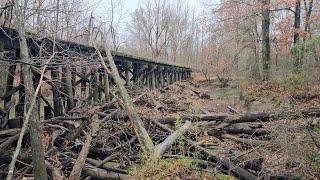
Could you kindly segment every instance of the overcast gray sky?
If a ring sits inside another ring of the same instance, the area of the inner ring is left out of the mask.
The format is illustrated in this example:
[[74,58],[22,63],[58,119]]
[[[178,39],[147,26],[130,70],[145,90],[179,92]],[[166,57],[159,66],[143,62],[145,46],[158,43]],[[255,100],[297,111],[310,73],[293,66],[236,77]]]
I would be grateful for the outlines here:
[[[93,9],[95,16],[97,16],[101,18],[103,20],[106,14],[105,11],[109,6],[110,8],[110,0],[87,0],[88,6],[89,6]],[[138,8],[140,4],[144,2],[146,0],[123,0],[123,7],[119,7],[126,12],[126,18],[129,22],[130,18],[130,14],[135,11],[134,10]],[[201,8],[201,2],[205,0],[185,0],[185,1],[189,6],[190,8],[198,10]]]
[[[134,11],[139,5],[139,3],[145,1],[143,0],[126,0],[124,1],[126,5],[130,10],[130,11]],[[189,7],[199,8],[200,6],[200,0],[184,0],[191,6]]]

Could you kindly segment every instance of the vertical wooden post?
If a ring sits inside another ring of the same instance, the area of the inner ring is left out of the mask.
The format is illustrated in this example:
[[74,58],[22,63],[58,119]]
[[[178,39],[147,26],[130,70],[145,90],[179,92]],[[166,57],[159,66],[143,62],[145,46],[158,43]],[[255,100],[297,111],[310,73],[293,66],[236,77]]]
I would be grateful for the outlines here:
[[69,65],[71,66],[70,70],[71,68],[71,80],[73,89],[73,93],[74,99],[77,95],[76,94],[77,89],[75,85],[76,81],[76,73],[74,73],[78,70],[77,69],[73,64],[73,66]]
[[155,78],[155,88],[159,88],[159,81],[160,83],[159,78],[159,68],[156,68],[154,71],[155,76],[154,74]]
[[72,82],[72,76],[71,71],[70,64],[69,61],[65,67],[65,89],[67,96],[67,110],[69,110],[73,109],[75,105],[74,102],[74,96]]
[[[39,117],[41,116],[40,112],[41,106],[41,87],[39,93],[36,98],[36,102],[35,106],[37,106],[37,108],[34,108],[38,110],[37,111]],[[33,85],[34,89],[36,89],[40,81],[40,75],[35,75],[31,74],[33,75],[32,77]],[[36,63],[39,65],[40,65],[40,63]],[[27,101],[26,103],[28,103]],[[23,72],[22,73],[23,75]]]
[[89,95],[88,96],[88,103],[91,104],[93,103],[93,99],[94,95],[93,96],[94,90],[93,91],[94,87],[93,89],[94,83],[94,74],[93,69],[89,69],[90,73],[90,76],[87,78],[89,79],[88,88]]
[[146,83],[148,84],[146,84],[149,90],[150,88],[151,90],[151,75],[149,71],[146,71]]
[[[7,76],[6,91],[6,92],[10,92],[13,88],[13,84],[14,78],[15,73],[16,65],[12,63],[10,63],[9,66],[9,71]],[[11,100],[12,95],[8,96],[8,97],[4,99],[4,105],[5,107],[9,105],[12,101]],[[9,120],[10,114],[10,113],[9,111],[5,119],[5,120]]]
[[162,85],[167,86],[167,68],[164,68],[163,73],[163,78],[164,84]]
[[179,81],[179,72],[180,71],[176,70],[175,75],[176,81]]
[[162,71],[161,69],[159,73],[161,74],[159,74],[160,78],[160,87],[164,87],[165,86],[164,81],[164,71],[162,68]]
[[173,79],[173,83],[176,82],[176,70],[174,69],[172,73]]
[[[22,69],[20,65],[21,72],[20,70],[20,76],[19,93],[19,97],[18,104],[16,106],[15,112],[16,118],[22,118],[24,117],[24,113],[25,99],[25,91],[24,87]],[[22,120],[21,123],[22,125]]]
[[[150,80],[150,73],[149,75],[148,71],[147,69],[145,73],[146,85],[149,89],[151,87],[150,83],[151,85]],[[148,69],[149,69],[149,68],[148,67]]]
[[[1,69],[0,74],[0,85],[1,83],[0,90],[0,95],[4,94],[6,90],[4,89],[6,88],[2,86],[6,83],[7,77],[8,74],[7,74],[9,66],[8,67],[8,62],[0,61],[0,65]],[[0,58],[4,58],[4,49],[2,41],[0,41]]]
[[126,69],[125,72],[125,74],[126,86],[130,86],[130,69]]
[[129,86],[131,85],[130,80],[130,70],[132,67],[133,66],[131,62],[129,61],[124,61],[122,64],[123,68],[125,71],[125,78],[126,84],[124,85]]
[[141,67],[137,64],[133,64],[132,69],[133,69],[133,73],[132,77],[133,85],[138,84],[138,80]]
[[104,82],[103,77],[103,69],[99,69],[98,74],[98,86],[99,84],[98,89],[98,93],[100,103],[102,99],[102,94],[104,90],[100,88],[103,87],[103,80]]
[[92,88],[93,98],[93,104],[97,104],[99,101],[99,88],[98,84],[99,80],[98,81],[99,74],[97,71],[96,73],[92,75],[92,86],[93,90]]
[[60,90],[61,90],[59,82],[60,82],[59,76],[58,69],[57,67],[53,67],[51,71],[51,77],[55,85],[55,86],[52,87],[53,95],[53,100],[54,112],[54,116],[61,116],[63,113],[62,107],[62,103],[61,99]]
[[107,70],[104,70],[104,74],[103,78],[104,82],[104,87],[105,101],[108,102],[110,101],[110,90],[109,77],[107,72],[105,71]]
[[[8,75],[9,69],[9,63],[4,61],[0,61],[0,65],[1,69],[0,74],[0,96],[4,95],[6,92],[7,91],[5,86],[4,86],[7,82],[7,78],[9,74]],[[0,58],[4,58],[3,45],[2,41],[0,41]],[[1,125],[1,121],[0,123]]]
[[[86,99],[87,89],[86,82],[82,77],[81,84],[81,98],[82,100]],[[85,66],[82,66],[81,71],[82,71],[81,73],[84,78],[86,76],[87,70]]]
[[152,70],[151,77],[151,89],[155,89],[156,87],[156,77],[155,70]]

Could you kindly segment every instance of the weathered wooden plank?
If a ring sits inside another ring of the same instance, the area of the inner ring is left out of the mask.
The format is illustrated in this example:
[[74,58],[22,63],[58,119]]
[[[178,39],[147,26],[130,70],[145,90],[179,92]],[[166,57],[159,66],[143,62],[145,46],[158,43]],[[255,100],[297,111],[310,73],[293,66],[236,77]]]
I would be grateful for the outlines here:
[[59,81],[60,83],[59,73],[57,68],[53,68],[51,71],[51,77],[54,82],[55,85],[52,88],[53,100],[54,112],[54,116],[61,116],[63,114],[62,103],[61,95],[60,93],[61,87]]

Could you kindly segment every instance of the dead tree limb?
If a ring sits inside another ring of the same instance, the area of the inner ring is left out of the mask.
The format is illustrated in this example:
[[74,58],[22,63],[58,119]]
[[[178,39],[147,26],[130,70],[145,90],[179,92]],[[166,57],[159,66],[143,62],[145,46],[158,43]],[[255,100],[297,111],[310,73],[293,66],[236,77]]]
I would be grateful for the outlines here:
[[0,131],[0,137],[3,136],[10,136],[18,134],[21,130],[21,128],[13,128],[15,129],[11,129]]
[[83,173],[96,179],[112,179],[123,180],[130,179],[130,176],[122,174],[109,172],[103,169],[98,168],[91,166],[85,166],[83,169]]
[[[126,89],[121,81],[121,78],[117,69],[110,51],[107,47],[105,47],[105,51],[107,55],[107,64],[110,66],[110,73],[115,83],[119,90],[119,93],[122,99],[125,108],[130,120],[132,124],[136,135],[143,150],[148,153],[152,153],[154,149],[154,145],[151,138],[150,137],[145,128],[142,121],[137,112],[135,109],[134,105]],[[100,52],[99,49],[96,48],[98,54],[102,65],[106,71],[109,71],[109,69],[106,64],[105,61]]]
[[98,128],[99,128],[97,122],[99,121],[98,116],[98,114],[94,114],[91,119],[91,131],[86,137],[85,143],[84,144],[73,168],[69,176],[69,180],[76,180],[80,179],[81,173],[88,155],[93,137],[94,136],[96,136]]
[[87,156],[88,155],[92,140],[92,136],[88,134],[86,137],[86,139],[84,145],[81,150],[77,159],[75,165],[74,165],[69,177],[69,180],[76,180],[80,179],[81,174],[83,167],[84,167]]
[[188,130],[191,125],[191,123],[190,121],[186,121],[184,125],[174,132],[169,136],[161,143],[156,146],[154,152],[154,156],[159,158],[160,157],[164,154],[167,149],[180,137]]

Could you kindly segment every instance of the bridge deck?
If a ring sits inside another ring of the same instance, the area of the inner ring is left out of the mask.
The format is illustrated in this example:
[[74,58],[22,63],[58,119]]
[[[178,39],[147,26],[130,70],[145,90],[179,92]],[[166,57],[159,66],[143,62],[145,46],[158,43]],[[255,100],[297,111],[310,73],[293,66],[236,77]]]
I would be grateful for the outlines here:
[[[142,57],[121,52],[112,51],[112,55],[115,57],[115,61],[128,61],[134,63],[141,63],[151,65],[159,65],[167,67],[181,68],[185,70],[191,70],[187,65],[181,64],[174,62],[164,61],[160,59],[156,60]],[[55,43],[56,43],[56,50],[63,52],[67,52],[71,53],[72,52],[77,53],[77,55],[88,56],[95,53],[95,48],[93,47],[78,43],[57,39]],[[18,32],[14,29],[2,27],[0,31],[0,39],[2,43],[4,52],[5,51],[19,50]],[[44,37],[40,37],[36,35],[29,33],[27,40],[30,50],[34,56],[36,56],[35,52],[39,52],[40,51],[39,47],[45,44],[46,47],[41,47],[47,49],[52,49],[53,42],[53,38]]]

